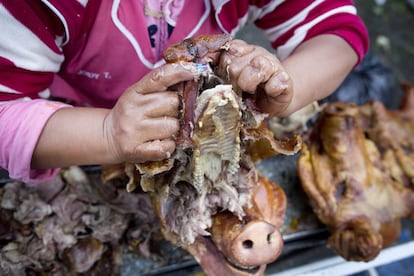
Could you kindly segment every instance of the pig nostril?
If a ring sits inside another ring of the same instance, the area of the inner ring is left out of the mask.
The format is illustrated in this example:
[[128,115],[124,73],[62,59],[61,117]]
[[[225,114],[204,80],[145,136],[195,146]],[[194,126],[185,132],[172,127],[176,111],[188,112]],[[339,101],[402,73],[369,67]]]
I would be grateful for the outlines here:
[[244,240],[242,244],[245,249],[251,249],[253,246],[253,241],[249,240]]
[[267,242],[270,244],[272,241],[272,234],[268,234],[267,237]]

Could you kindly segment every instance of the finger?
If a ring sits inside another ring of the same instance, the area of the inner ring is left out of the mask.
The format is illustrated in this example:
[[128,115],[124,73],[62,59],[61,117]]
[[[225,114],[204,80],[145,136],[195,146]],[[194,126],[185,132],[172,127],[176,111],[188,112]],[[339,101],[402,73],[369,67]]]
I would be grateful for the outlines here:
[[252,93],[256,91],[258,85],[267,81],[272,75],[275,71],[275,63],[267,58],[263,56],[257,56],[252,59],[249,65],[243,68],[237,80],[237,84],[240,89],[244,91]]
[[138,159],[132,161],[139,162],[145,162],[150,160],[153,161],[160,161],[169,158],[175,150],[176,145],[173,139],[165,139],[163,140],[155,140],[151,141],[141,144],[136,148],[136,152]]
[[292,84],[288,74],[284,71],[278,71],[269,79],[265,85],[265,90],[267,95],[274,98],[278,97],[281,99],[280,95],[281,96],[292,90]]
[[160,140],[174,138],[172,137],[176,136],[179,130],[179,123],[178,119],[173,117],[164,116],[156,118],[146,119],[140,122],[139,129],[140,133],[141,141],[147,142],[153,140]]
[[231,45],[228,50],[221,55],[219,66],[217,70],[217,74],[224,79],[230,81],[240,74],[241,69],[245,67],[248,63],[250,59],[249,55],[252,55],[254,51],[254,47],[241,40],[235,40],[231,42]]
[[174,85],[180,82],[186,81],[194,79],[198,75],[197,70],[194,63],[180,62],[181,63],[166,64],[153,70],[146,75],[137,83],[131,88],[139,93],[144,94],[161,91],[165,91],[169,87]]
[[265,85],[264,88],[264,95],[258,97],[256,102],[260,109],[268,113],[272,116],[276,116],[282,112],[287,108],[291,101],[293,96],[293,86],[291,81],[288,75],[284,71],[276,73]]
[[236,57],[244,56],[248,54],[253,52],[255,50],[255,46],[248,44],[244,41],[239,39],[235,39],[235,40],[230,41],[228,50],[227,51],[228,54],[233,56]]
[[178,117],[179,98],[176,92],[170,91],[160,92],[141,95],[139,102],[137,104],[145,116],[151,118],[155,118],[165,116],[174,117]]

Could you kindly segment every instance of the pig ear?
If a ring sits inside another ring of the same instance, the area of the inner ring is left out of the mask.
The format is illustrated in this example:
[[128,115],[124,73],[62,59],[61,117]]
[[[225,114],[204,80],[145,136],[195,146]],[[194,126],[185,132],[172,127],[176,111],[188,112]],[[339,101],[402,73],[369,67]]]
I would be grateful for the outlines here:
[[301,136],[297,135],[290,137],[282,139],[275,139],[273,133],[266,127],[263,126],[257,129],[246,129],[244,134],[244,139],[247,139],[247,151],[251,158],[253,162],[257,162],[275,155],[279,154],[292,155],[298,153],[302,146],[302,140]]
[[246,208],[246,214],[251,217],[254,217],[261,220],[273,225],[277,228],[281,227],[283,225],[284,215],[286,211],[287,204],[287,200],[286,195],[284,191],[278,184],[263,176],[258,173],[258,185],[254,189],[252,193],[252,197],[251,202],[252,204],[250,208]]

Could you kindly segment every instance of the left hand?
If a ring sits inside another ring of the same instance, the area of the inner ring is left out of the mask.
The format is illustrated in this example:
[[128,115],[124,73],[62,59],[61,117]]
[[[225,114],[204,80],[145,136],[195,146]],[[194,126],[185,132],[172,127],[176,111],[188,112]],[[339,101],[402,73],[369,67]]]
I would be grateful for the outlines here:
[[289,105],[292,100],[293,92],[293,85],[290,77],[276,56],[264,48],[256,45],[250,45],[243,41],[235,39],[231,41],[228,51],[222,54],[218,70],[218,74],[233,85],[234,89],[256,94],[256,104],[262,111],[268,113],[272,116],[276,116],[284,111]]

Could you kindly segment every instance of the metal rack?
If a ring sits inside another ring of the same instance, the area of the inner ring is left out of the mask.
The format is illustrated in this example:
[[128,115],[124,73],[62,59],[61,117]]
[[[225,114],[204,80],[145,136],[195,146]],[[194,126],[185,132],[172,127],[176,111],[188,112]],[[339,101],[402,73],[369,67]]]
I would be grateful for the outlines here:
[[[380,254],[373,260],[369,262],[349,262],[338,256],[330,255],[325,255],[326,248],[314,248],[308,252],[303,252],[296,256],[295,260],[291,260],[290,263],[300,262],[300,260],[307,260],[307,263],[284,269],[283,263],[271,265],[269,267],[266,275],[271,276],[277,276],[322,275],[330,276],[335,275],[349,275],[364,272],[369,275],[379,275],[375,268],[397,262],[414,256],[414,241],[410,241],[404,243],[392,246],[382,250]],[[406,271],[404,275],[413,275],[414,271]],[[315,257],[315,252],[317,256]]]

